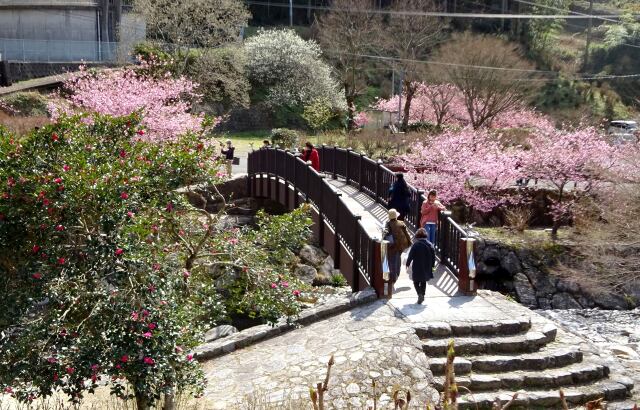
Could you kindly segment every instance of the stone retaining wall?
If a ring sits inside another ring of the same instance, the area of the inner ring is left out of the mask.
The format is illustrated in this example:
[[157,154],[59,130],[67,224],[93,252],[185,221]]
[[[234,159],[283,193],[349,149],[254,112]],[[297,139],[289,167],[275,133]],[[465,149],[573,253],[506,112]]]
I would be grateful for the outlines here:
[[577,309],[588,308],[617,309],[626,309],[635,307],[640,299],[637,289],[629,289],[630,297],[603,291],[595,292],[591,289],[587,289],[572,279],[553,274],[553,268],[567,252],[557,245],[546,251],[542,249],[533,250],[513,246],[493,240],[485,239],[479,239],[476,252],[478,275],[481,286],[501,291],[515,296],[521,304],[534,309]]

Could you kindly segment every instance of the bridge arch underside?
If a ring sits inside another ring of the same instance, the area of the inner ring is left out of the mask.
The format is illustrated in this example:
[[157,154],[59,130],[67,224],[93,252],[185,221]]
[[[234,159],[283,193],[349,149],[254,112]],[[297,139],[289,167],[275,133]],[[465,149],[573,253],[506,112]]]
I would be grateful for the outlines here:
[[[351,286],[354,292],[360,291],[372,286],[378,291],[384,284],[374,284],[362,265],[354,258],[353,252],[336,233],[336,227],[331,224],[325,214],[321,212],[316,204],[307,201],[306,195],[298,190],[288,182],[276,176],[265,174],[249,175],[249,191],[254,198],[261,198],[273,200],[284,206],[289,210],[293,210],[305,203],[309,204],[313,224],[312,228],[314,241],[327,253],[331,256],[334,262],[334,268],[339,270]],[[370,262],[368,268],[373,269],[374,260],[380,260],[380,249],[371,243],[368,250]]]

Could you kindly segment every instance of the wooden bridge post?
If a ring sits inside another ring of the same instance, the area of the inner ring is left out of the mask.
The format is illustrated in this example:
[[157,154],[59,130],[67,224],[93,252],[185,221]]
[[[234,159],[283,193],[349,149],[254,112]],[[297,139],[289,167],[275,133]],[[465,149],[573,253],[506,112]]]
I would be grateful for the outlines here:
[[362,218],[359,214],[355,216],[356,224],[356,228],[354,248],[352,249],[353,269],[353,279],[352,288],[353,292],[358,292],[360,284],[360,277],[358,260],[358,256],[360,252],[360,241],[359,230],[360,222]]
[[361,191],[363,190],[364,174],[363,176],[364,168],[364,158],[365,154],[364,153],[360,153],[359,160],[359,190]]
[[339,232],[340,220],[339,203],[342,193],[336,193],[336,200],[335,207],[336,211],[335,216],[336,214],[336,220],[334,225],[335,231],[335,235],[334,251],[335,255],[334,260],[334,268],[339,270],[340,266],[340,252],[341,254],[340,245],[340,237]]
[[475,261],[475,239],[471,238],[461,238],[459,241],[459,252],[457,262],[459,268],[458,285],[459,291],[468,296],[476,295],[477,285],[475,278],[476,274]]
[[441,213],[443,222],[442,227],[442,232],[438,233],[441,245],[441,253],[440,251],[441,262],[447,266],[447,259],[449,256],[449,249],[448,245],[450,233],[451,226],[447,219],[452,215],[451,211],[442,211]]
[[420,226],[421,214],[421,207],[422,207],[424,191],[419,189],[417,191],[417,196],[416,207],[415,211],[417,216],[416,223],[415,221],[416,230],[424,227]]
[[272,153],[274,152],[272,148],[267,148],[265,151],[266,160],[267,166],[266,165],[267,171],[267,198],[272,199],[271,178],[272,175],[270,171],[271,170],[270,163],[274,165],[275,161],[269,159],[273,156]]
[[333,179],[337,179],[337,168],[336,164],[337,160],[337,146],[334,146],[333,149],[333,159],[332,163],[333,169],[332,168]]
[[350,170],[349,164],[351,156],[351,152],[354,151],[350,148],[347,148],[346,153],[345,170],[345,174],[346,184],[349,185],[350,177],[349,172],[349,168]]
[[[318,218],[319,230],[318,241],[320,248],[324,249],[325,241],[325,222],[323,213],[324,209],[322,205],[324,200],[319,195],[320,200],[316,204],[318,211],[319,216]],[[321,180],[320,186],[322,186],[323,181],[326,177],[323,175],[318,176]]]
[[293,177],[292,175],[293,182],[292,180],[294,190],[293,195],[294,193],[293,209],[297,209],[299,205],[298,190],[296,183],[297,178],[296,177],[297,163],[296,165],[297,157],[298,157],[296,153],[292,153],[293,163]]
[[380,192],[381,184],[380,177],[382,160],[378,160],[376,163],[375,174],[375,201],[380,204]]

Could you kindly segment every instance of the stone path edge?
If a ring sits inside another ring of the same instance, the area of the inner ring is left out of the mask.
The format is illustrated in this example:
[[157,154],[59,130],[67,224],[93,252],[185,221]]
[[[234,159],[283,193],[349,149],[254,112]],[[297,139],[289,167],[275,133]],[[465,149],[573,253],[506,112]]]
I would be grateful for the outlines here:
[[312,324],[347,311],[354,307],[374,302],[378,299],[374,290],[370,288],[319,306],[303,310],[298,318],[288,323],[283,319],[275,325],[261,325],[249,328],[229,336],[201,345],[194,350],[194,358],[201,362],[228,354],[234,351],[277,336],[291,330]]

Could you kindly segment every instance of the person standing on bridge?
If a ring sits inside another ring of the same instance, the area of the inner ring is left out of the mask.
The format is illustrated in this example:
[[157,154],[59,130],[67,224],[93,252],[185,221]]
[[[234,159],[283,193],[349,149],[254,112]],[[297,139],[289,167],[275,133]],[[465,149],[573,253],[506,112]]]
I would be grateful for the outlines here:
[[404,222],[398,220],[399,213],[394,209],[389,209],[388,214],[389,220],[385,228],[383,236],[389,243],[387,250],[387,256],[389,264],[391,289],[393,289],[393,283],[395,283],[399,277],[401,265],[401,255],[411,244],[411,238],[407,228]]
[[409,252],[406,262],[407,270],[411,269],[414,286],[418,295],[418,304],[422,304],[424,300],[426,289],[426,283],[433,278],[433,269],[435,262],[435,250],[433,244],[427,240],[427,231],[423,228],[419,228],[415,235],[415,240]]
[[446,210],[445,206],[440,203],[437,199],[437,193],[435,190],[431,190],[428,194],[427,198],[423,203],[421,207],[421,217],[420,224],[426,231],[428,236],[427,237],[430,242],[435,245],[437,237],[437,227],[439,212]]
[[320,172],[320,163],[319,154],[311,142],[307,141],[305,144],[305,150],[303,151],[302,158],[305,162],[311,162],[311,166],[317,171]]
[[411,193],[402,173],[396,173],[396,179],[389,191],[389,203],[387,207],[395,209],[399,212],[398,220],[403,221],[406,216],[410,211],[410,203]]

